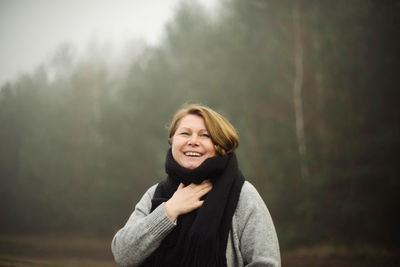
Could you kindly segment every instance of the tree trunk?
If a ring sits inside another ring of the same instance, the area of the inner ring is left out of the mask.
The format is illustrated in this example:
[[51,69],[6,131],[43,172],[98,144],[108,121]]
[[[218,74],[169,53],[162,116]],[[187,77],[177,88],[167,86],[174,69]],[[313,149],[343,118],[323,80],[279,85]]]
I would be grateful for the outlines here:
[[309,173],[308,166],[306,160],[306,149],[304,129],[304,119],[302,103],[302,95],[301,97],[303,82],[303,49],[301,37],[301,30],[299,14],[299,3],[297,0],[294,5],[292,10],[293,24],[294,33],[295,53],[295,78],[293,88],[293,95],[295,116],[296,126],[296,132],[298,147],[298,149],[300,156],[301,177],[304,179],[308,179]]

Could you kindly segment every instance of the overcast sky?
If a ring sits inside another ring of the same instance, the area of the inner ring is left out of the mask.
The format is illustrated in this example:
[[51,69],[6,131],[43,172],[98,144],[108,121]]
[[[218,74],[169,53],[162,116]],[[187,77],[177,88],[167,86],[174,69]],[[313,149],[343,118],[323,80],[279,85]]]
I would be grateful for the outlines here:
[[[104,42],[110,41],[117,47],[133,38],[142,38],[151,44],[156,44],[161,36],[164,24],[171,18],[177,4],[181,0],[0,0],[0,87],[7,81],[14,81],[22,72],[31,72],[40,64],[48,60],[60,44],[69,43],[80,49],[86,46],[92,39]],[[200,0],[207,8],[212,9],[219,0]]]

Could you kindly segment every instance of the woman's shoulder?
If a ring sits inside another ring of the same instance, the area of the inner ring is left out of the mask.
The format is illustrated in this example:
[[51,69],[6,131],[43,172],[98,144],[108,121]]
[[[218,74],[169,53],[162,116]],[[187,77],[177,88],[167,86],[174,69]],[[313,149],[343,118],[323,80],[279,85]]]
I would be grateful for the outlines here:
[[242,193],[257,192],[257,191],[253,184],[252,184],[247,180],[245,180],[242,187]]
[[[148,188],[144,194],[142,196],[140,200],[136,205],[136,207],[139,207],[144,203],[151,203],[151,201],[153,197],[158,184],[155,184]],[[147,205],[149,204],[145,204]]]
[[145,194],[146,195],[152,198],[154,194],[157,187],[158,183],[153,185],[149,188],[148,188]]
[[254,185],[250,183],[250,182],[246,180],[243,184],[240,195],[239,201],[245,201],[255,199],[262,200],[261,197],[258,192]]
[[254,210],[259,210],[259,209],[263,210],[267,208],[264,201],[257,190],[253,184],[246,180],[243,185],[241,191],[237,207],[236,213],[240,213],[242,215],[254,212]]

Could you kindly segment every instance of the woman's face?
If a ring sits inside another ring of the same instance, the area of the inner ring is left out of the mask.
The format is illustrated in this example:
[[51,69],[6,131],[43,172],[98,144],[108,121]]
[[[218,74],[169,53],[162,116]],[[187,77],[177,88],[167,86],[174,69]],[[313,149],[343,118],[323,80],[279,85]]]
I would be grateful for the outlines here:
[[202,117],[190,114],[182,118],[178,124],[177,130],[172,138],[172,153],[173,157],[178,164],[184,168],[193,169],[201,165],[202,162],[208,158],[213,157],[217,154],[212,141],[209,135]]

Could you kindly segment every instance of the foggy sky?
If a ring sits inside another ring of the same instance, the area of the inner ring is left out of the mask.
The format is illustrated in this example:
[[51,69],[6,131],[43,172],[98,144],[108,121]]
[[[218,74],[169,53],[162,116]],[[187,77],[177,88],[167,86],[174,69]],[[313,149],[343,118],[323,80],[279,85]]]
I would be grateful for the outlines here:
[[[6,82],[15,80],[22,73],[31,72],[40,64],[48,60],[53,54],[58,46],[64,43],[71,44],[82,50],[90,41],[110,42],[117,47],[121,46],[132,38],[143,38],[150,44],[156,44],[162,35],[164,23],[170,19],[179,0],[81,0],[0,0],[0,87]],[[219,0],[201,0],[201,2],[210,8]]]

